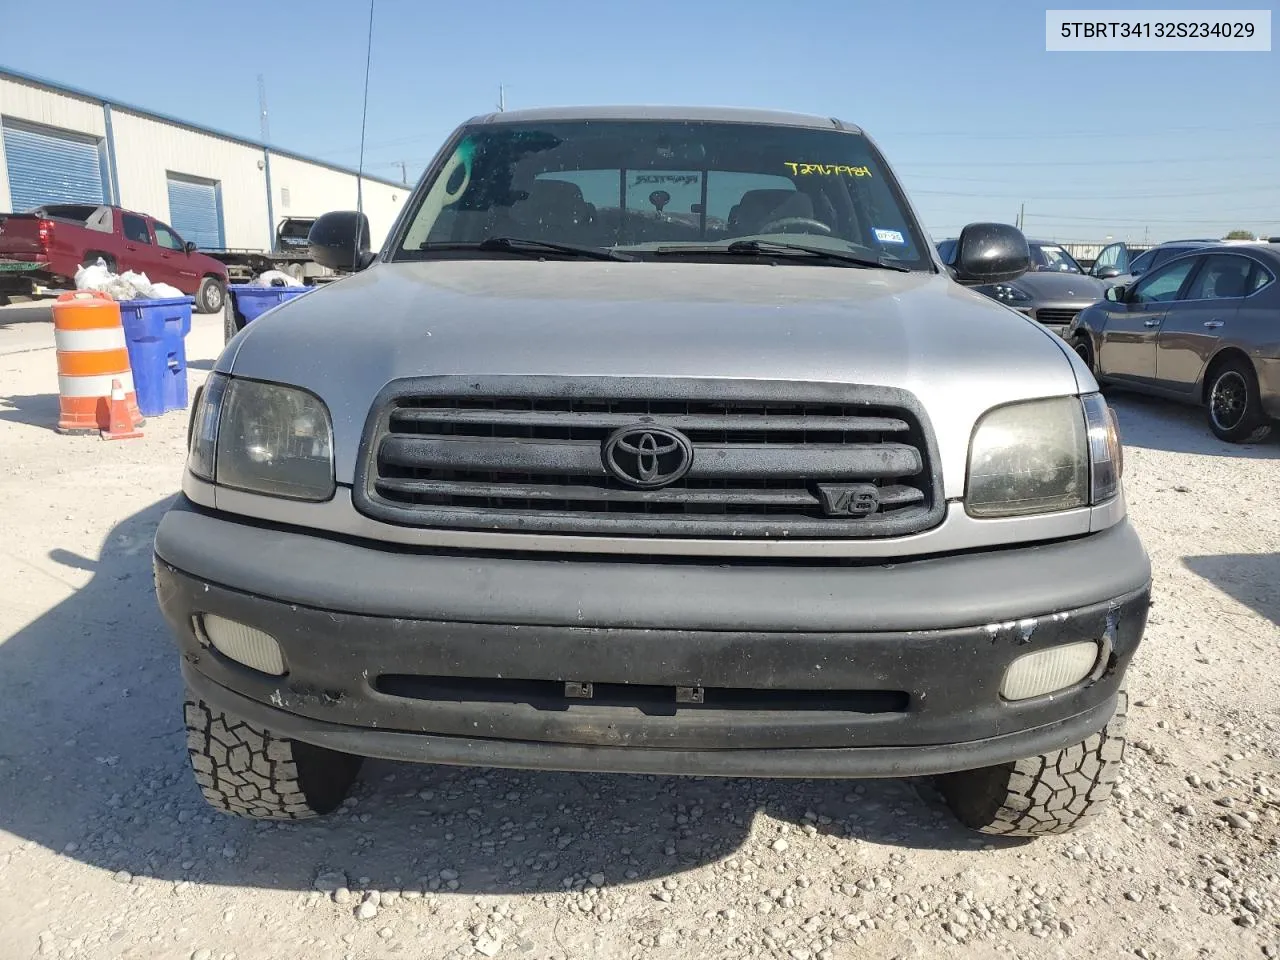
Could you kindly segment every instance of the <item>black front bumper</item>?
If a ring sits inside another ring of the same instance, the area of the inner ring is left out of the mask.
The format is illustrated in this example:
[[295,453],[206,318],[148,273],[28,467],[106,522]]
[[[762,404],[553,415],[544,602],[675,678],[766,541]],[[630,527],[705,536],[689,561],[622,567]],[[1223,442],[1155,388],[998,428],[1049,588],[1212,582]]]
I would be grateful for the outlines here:
[[[754,776],[891,776],[931,774],[1010,761],[1077,742],[1104,726],[1146,621],[1151,567],[1128,524],[1075,541],[886,565],[854,566],[738,565],[462,556],[327,539],[297,530],[271,529],[200,511],[181,501],[163,520],[156,541],[156,591],[184,656],[187,681],[202,698],[285,736],[356,754],[421,761],[569,770]],[[1043,647],[1084,639],[1099,640],[1106,651],[1093,677],[1059,694],[1011,704],[998,695],[1004,671],[1014,658]],[[283,650],[288,673],[279,679],[246,669],[203,644],[195,624],[199,614],[217,614],[274,635]],[[569,682],[593,685],[590,699],[565,695]]]

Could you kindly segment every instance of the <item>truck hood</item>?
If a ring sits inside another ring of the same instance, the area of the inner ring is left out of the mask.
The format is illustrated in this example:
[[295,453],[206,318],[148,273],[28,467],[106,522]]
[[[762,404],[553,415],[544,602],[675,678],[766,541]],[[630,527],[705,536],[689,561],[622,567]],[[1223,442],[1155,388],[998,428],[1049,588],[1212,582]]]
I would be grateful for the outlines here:
[[963,496],[968,441],[974,422],[988,408],[1011,401],[1076,393],[1091,376],[1059,339],[1017,313],[940,275],[797,265],[552,261],[493,259],[381,264],[275,308],[254,321],[229,344],[214,369],[242,376],[303,386],[323,398],[333,417],[337,480],[350,485],[362,429],[374,396],[392,379],[428,375],[530,375],[768,379],[889,386],[909,390],[921,400],[936,432],[947,497]]

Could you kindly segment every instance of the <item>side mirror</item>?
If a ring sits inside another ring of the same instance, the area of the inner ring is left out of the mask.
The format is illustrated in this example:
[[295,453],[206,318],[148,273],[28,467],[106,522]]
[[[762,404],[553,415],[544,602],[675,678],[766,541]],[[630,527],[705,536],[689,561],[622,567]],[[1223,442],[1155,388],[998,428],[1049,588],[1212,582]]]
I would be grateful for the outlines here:
[[1121,284],[1109,288],[1104,292],[1104,297],[1107,301],[1114,302],[1123,303],[1127,290],[1126,286]]
[[1027,272],[1031,266],[1030,251],[1025,237],[1020,230],[1007,224],[993,223],[974,223],[964,227],[957,242],[952,272],[956,280],[962,284],[972,286],[1010,281]]
[[191,241],[187,241],[184,245],[184,249],[187,254],[193,253],[197,251],[197,247],[196,243]]
[[336,211],[324,214],[316,219],[308,234],[308,243],[312,258],[322,266],[335,271],[350,271],[363,269],[372,262],[373,256],[370,251],[370,231],[367,216],[354,211]]
[[1097,272],[1094,274],[1096,278],[1105,280],[1121,275],[1120,269],[1114,265],[1110,265],[1099,268],[1095,268]]

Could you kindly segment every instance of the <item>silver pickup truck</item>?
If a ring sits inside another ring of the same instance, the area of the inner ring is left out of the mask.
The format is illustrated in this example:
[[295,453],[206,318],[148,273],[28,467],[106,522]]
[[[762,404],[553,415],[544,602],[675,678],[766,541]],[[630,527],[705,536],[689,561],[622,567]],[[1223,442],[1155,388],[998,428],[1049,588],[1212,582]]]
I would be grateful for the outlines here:
[[365,757],[514,768],[678,775],[826,778],[935,776],[958,818],[983,832],[1024,835],[1065,832],[1085,822],[1106,803],[1124,750],[1125,672],[1145,630],[1151,565],[1125,514],[1117,425],[1088,368],[1067,344],[1016,312],[965,287],[1014,279],[1029,266],[1026,239],[1010,226],[974,223],[959,235],[953,265],[944,266],[877,147],[859,128],[832,118],[733,110],[596,108],[501,113],[465,122],[432,162],[380,252],[369,252],[364,218],[341,210],[319,218],[310,237],[318,260],[356,274],[265,314],[228,343],[194,406],[182,495],[162,520],[155,542],[156,593],[182,655],[191,766],[211,805],[250,818],[307,818],[339,805]]

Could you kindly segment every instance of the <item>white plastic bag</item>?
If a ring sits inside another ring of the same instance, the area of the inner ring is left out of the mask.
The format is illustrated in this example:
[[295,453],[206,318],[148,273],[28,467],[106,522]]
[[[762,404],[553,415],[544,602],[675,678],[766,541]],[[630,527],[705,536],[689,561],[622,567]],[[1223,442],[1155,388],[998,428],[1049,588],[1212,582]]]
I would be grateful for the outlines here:
[[119,279],[123,289],[128,291],[128,295],[118,299],[151,299],[152,283],[146,275],[132,271],[125,271]]
[[106,291],[114,275],[108,270],[103,259],[99,257],[95,264],[82,266],[77,269],[74,279],[77,290],[91,290]]
[[277,286],[297,287],[303,285],[299,280],[284,272],[277,270],[267,270],[254,279],[253,285],[266,287]]
[[74,278],[77,290],[100,290],[116,301],[178,298],[186,296],[178,289],[166,283],[153,284],[145,274],[129,271],[121,275],[114,274],[107,267],[103,259],[99,257],[95,264],[79,267]]

